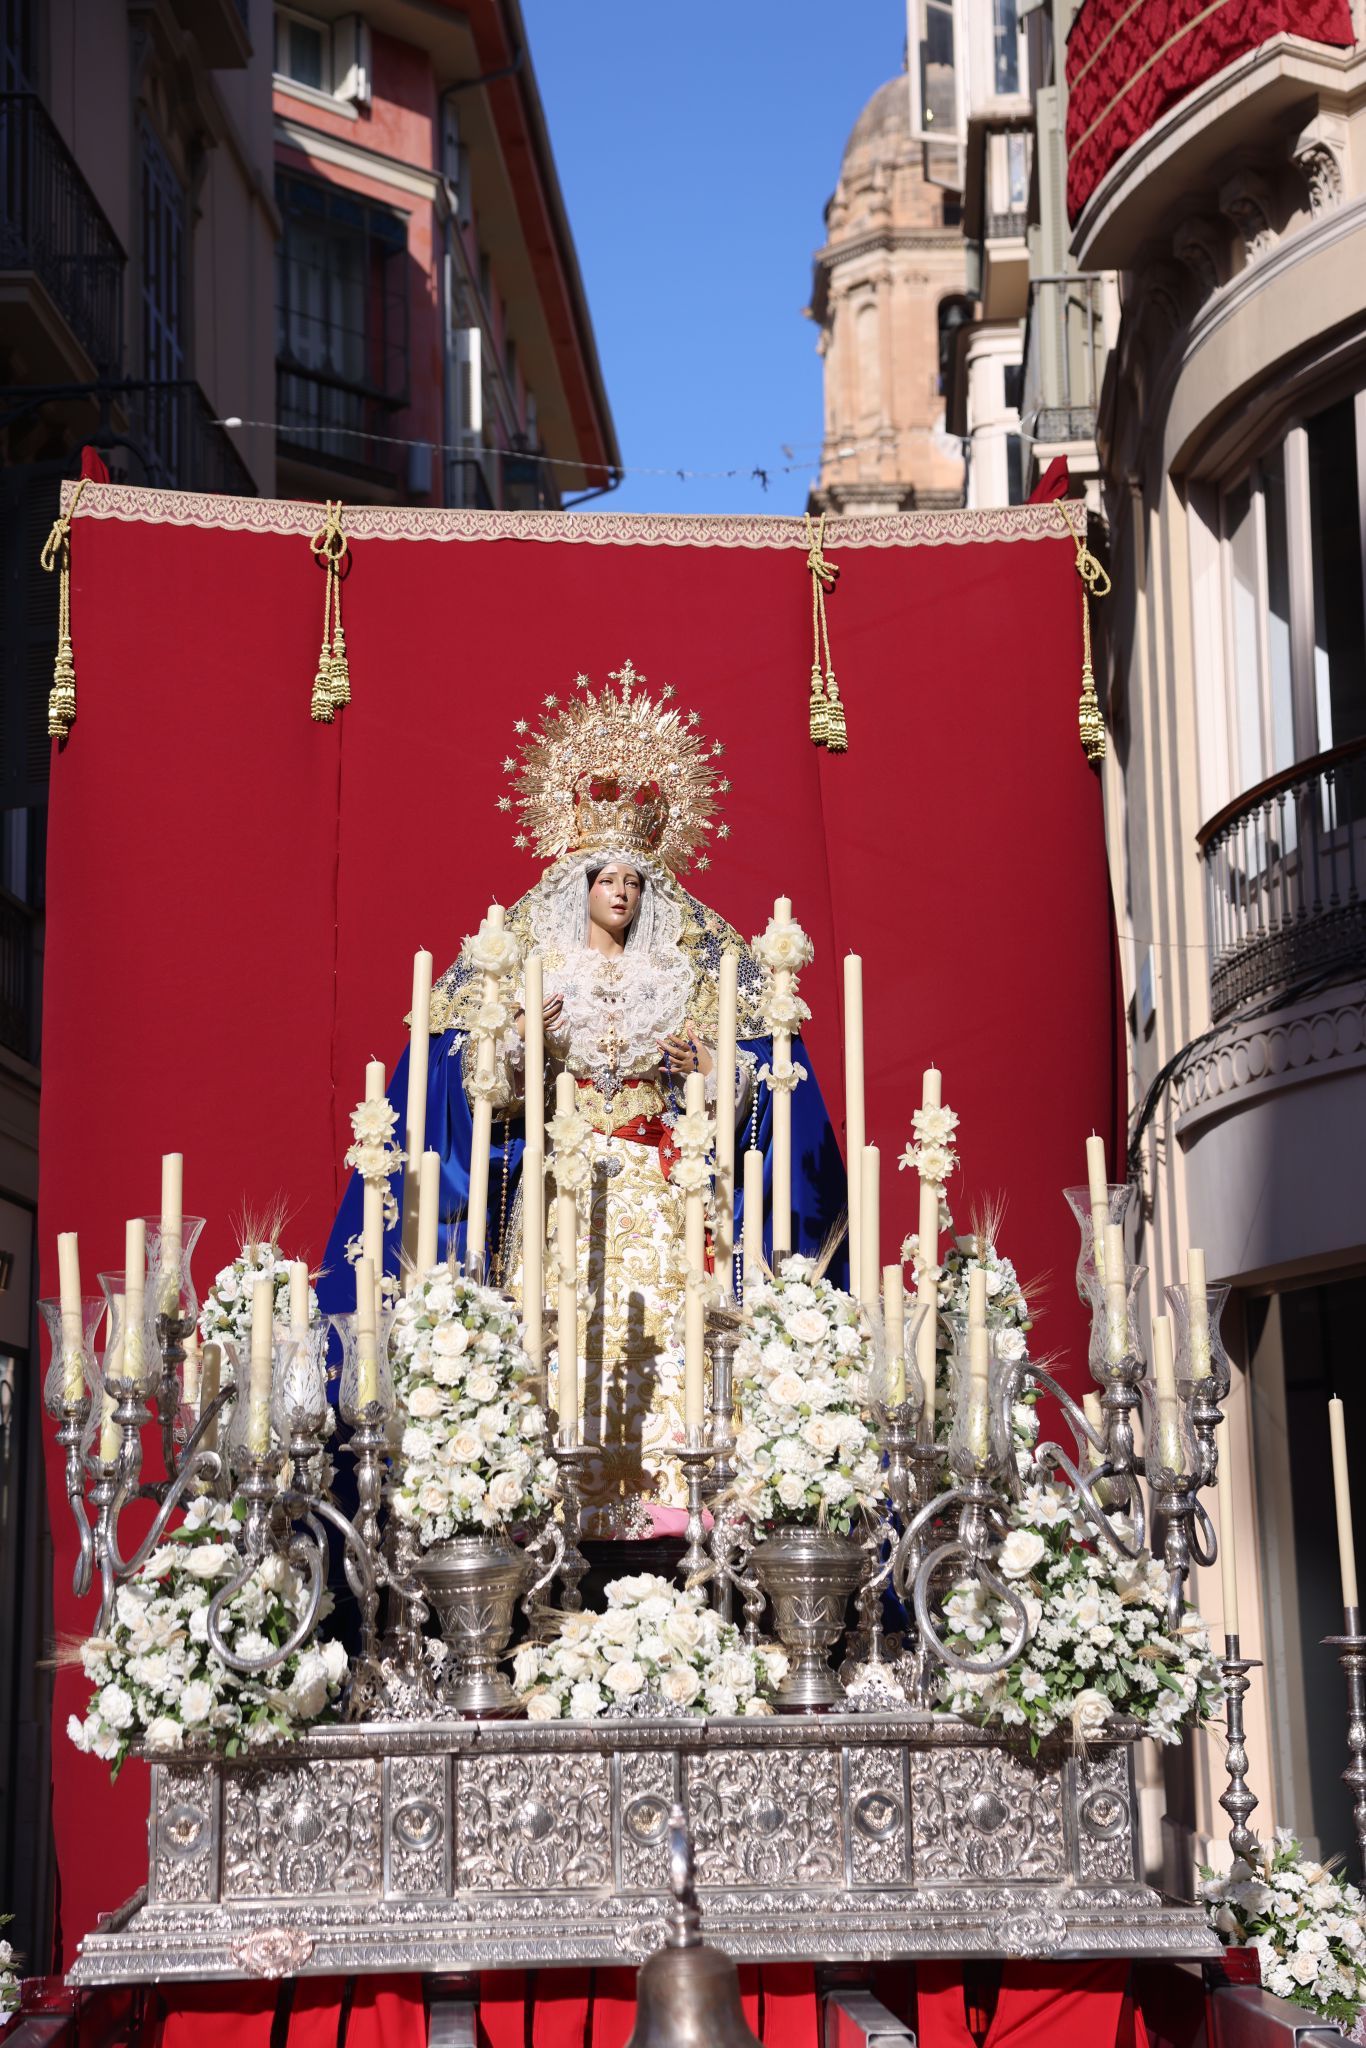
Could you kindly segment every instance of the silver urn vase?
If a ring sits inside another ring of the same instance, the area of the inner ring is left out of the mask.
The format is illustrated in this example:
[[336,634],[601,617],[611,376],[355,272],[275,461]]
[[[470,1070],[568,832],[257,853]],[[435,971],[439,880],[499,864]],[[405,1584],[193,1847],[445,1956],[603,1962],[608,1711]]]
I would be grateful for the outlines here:
[[520,1701],[499,1665],[512,1631],[516,1601],[532,1577],[532,1564],[516,1545],[497,1536],[475,1535],[454,1537],[422,1553],[414,1571],[437,1618],[451,1659],[451,1672],[442,1689],[446,1703],[464,1718],[506,1717],[518,1711]]
[[752,1569],[772,1605],[776,1635],[791,1659],[789,1670],[776,1689],[775,1704],[779,1711],[807,1712],[838,1707],[845,1697],[841,1681],[829,1663],[829,1654],[843,1633],[848,1602],[860,1580],[865,1560],[858,1538],[815,1528],[783,1524],[772,1526],[751,1554]]

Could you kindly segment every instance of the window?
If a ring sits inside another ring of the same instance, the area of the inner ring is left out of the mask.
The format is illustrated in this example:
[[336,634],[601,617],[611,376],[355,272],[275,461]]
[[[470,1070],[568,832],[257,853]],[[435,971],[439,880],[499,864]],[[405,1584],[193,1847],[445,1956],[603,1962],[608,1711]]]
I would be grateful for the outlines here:
[[358,15],[348,15],[329,23],[290,8],[280,7],[275,10],[275,75],[295,86],[347,102],[368,102],[370,98],[370,31],[367,23]]
[[[187,376],[185,327],[187,242],[185,195],[163,144],[145,122],[140,129],[140,215],[142,375],[148,386],[171,387]],[[150,460],[171,483],[179,482],[182,464],[181,409],[175,389],[152,390],[145,395],[143,416]]]
[[277,348],[281,429],[285,438],[347,461],[377,462],[391,468],[393,451],[373,443],[386,429],[388,415],[407,402],[408,352],[406,279],[407,229],[405,217],[347,192],[284,173],[277,178],[277,195],[285,225],[277,258]]
[[957,295],[941,300],[937,313],[939,375],[938,390],[941,396],[947,393],[955,337],[959,327],[972,322],[974,315],[973,303],[964,296]]

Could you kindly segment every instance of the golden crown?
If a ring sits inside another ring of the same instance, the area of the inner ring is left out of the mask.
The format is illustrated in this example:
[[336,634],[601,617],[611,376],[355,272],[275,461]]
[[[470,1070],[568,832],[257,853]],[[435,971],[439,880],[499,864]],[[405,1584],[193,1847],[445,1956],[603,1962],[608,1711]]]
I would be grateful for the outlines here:
[[[600,848],[653,856],[672,873],[694,861],[700,869],[710,864],[704,845],[709,833],[725,838],[729,827],[714,822],[716,793],[730,790],[728,779],[717,779],[711,763],[725,751],[721,743],[706,744],[697,734],[698,714],[670,708],[673,686],[663,685],[657,701],[641,690],[647,679],[627,659],[599,691],[585,674],[574,678],[579,697],[562,706],[553,693],[542,700],[549,716],[538,733],[523,719],[514,728],[524,738],[521,762],[510,756],[502,764],[515,781],[521,825],[513,844],[533,847],[543,859]],[[512,810],[514,798],[499,798],[499,809]]]

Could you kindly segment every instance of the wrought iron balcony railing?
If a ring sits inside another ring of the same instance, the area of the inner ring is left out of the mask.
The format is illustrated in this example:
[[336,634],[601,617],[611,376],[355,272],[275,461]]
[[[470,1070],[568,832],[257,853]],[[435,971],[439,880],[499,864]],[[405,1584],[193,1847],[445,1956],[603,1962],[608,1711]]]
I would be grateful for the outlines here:
[[0,270],[31,270],[40,280],[89,358],[103,374],[117,369],[121,361],[124,252],[83,175],[40,100],[31,93],[0,94]]
[[281,442],[326,456],[335,462],[393,474],[401,467],[406,451],[391,439],[393,416],[407,403],[406,394],[389,395],[280,358],[277,362],[277,418]]
[[1361,889],[1366,876],[1366,739],[1358,739],[1291,766],[1244,794],[1211,819],[1198,836],[1205,867],[1211,958],[1211,1005],[1216,1020],[1250,999],[1285,989],[1306,978],[1366,965],[1366,908]]
[[133,452],[141,458],[149,484],[227,495],[256,495],[256,484],[226,430],[218,424],[214,411],[201,388],[191,379],[128,384],[113,391],[116,402],[126,394]]
[[1030,277],[1023,352],[1025,396],[1022,409],[1031,435],[1041,444],[1094,441],[1098,398],[1106,360],[1103,292],[1105,281],[1101,274],[1078,272]]

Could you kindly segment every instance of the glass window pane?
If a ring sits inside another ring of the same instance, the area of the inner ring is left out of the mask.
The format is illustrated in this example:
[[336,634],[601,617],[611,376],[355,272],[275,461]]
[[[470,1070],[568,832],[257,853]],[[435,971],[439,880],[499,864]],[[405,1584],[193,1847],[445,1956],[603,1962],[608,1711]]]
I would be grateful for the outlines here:
[[1264,509],[1267,588],[1267,629],[1272,757],[1267,771],[1275,773],[1295,760],[1290,646],[1289,577],[1283,447],[1278,447],[1265,458],[1261,466],[1261,483]]
[[1000,95],[1016,95],[1019,91],[1019,43],[1017,19],[1017,0],[993,0],[993,50],[995,91]]
[[323,28],[286,17],[285,60],[285,74],[297,83],[318,90],[324,90],[324,32]]
[[1224,536],[1228,561],[1233,695],[1236,709],[1237,741],[1236,761],[1238,788],[1247,789],[1264,779],[1261,737],[1261,700],[1258,653],[1258,586],[1256,532],[1249,482],[1244,482],[1224,495]]
[[955,33],[953,0],[924,0],[922,20],[923,36],[920,47],[921,124],[926,129],[935,128],[951,136],[957,129]]
[[1366,734],[1366,624],[1364,620],[1354,401],[1349,397],[1306,421],[1308,443],[1311,534],[1314,571],[1315,685],[1319,747],[1320,751]]

